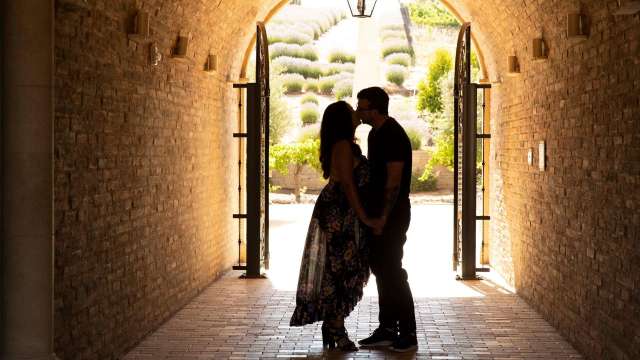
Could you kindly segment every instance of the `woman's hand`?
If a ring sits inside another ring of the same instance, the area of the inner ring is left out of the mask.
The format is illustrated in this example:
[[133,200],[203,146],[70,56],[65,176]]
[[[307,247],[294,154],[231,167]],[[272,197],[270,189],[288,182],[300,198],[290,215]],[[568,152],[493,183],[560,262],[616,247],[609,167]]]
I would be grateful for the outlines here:
[[387,222],[382,218],[370,218],[366,217],[368,218],[363,219],[363,223],[373,229],[374,236],[375,235],[381,235],[385,224]]

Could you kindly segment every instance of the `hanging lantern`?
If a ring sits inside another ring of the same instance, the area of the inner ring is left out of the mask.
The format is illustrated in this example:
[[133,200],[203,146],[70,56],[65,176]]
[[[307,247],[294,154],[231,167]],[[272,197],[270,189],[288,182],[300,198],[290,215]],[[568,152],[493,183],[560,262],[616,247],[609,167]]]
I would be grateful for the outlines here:
[[367,0],[347,0],[348,5],[352,16],[359,18],[366,18],[371,17],[376,6],[377,0],[368,0],[369,3],[373,2],[373,6],[368,6]]

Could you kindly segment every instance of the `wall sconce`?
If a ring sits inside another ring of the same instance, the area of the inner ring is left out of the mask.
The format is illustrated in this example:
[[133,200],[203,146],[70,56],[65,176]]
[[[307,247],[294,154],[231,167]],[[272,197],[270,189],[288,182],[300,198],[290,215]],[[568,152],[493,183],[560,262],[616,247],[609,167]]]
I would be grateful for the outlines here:
[[130,25],[130,31],[128,34],[128,38],[133,41],[138,42],[143,42],[148,39],[150,33],[149,28],[150,18],[148,13],[138,10],[134,16]]
[[133,26],[133,31],[132,35],[135,35],[143,37],[149,37],[149,14],[142,11],[138,11],[134,17]]
[[152,43],[149,44],[149,61],[151,65],[156,66],[159,64],[162,59],[162,54],[160,53],[156,44],[152,42]]
[[207,60],[205,64],[205,71],[211,73],[217,71],[217,55],[213,54],[209,54],[207,57]]
[[546,43],[542,37],[538,38],[534,38],[532,42],[532,49],[533,59],[536,60],[544,60],[548,58],[548,49]]
[[512,55],[508,57],[508,68],[507,75],[511,76],[515,76],[520,74],[521,73],[520,64],[518,59],[516,55]]
[[189,43],[189,36],[179,35],[176,42],[175,46],[172,50],[172,57],[178,58],[182,58],[186,57],[187,52]]
[[587,17],[580,13],[571,13],[573,14],[568,14],[567,19],[567,36],[570,38],[578,38],[582,39],[587,38]]

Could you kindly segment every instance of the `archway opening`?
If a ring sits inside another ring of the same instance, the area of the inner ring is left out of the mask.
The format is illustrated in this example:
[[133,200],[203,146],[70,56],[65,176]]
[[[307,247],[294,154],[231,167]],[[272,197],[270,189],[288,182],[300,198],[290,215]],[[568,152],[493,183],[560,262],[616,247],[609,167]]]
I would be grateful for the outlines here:
[[[349,17],[343,0],[321,3],[304,1],[281,2],[269,13],[267,26],[272,74],[271,113],[272,157],[283,157],[271,163],[280,165],[270,173],[272,204],[270,208],[270,277],[283,289],[295,288],[298,267],[315,198],[325,184],[308,152],[315,149],[311,146],[300,146],[305,142],[317,140],[323,109],[333,101],[343,99],[355,105],[355,93],[366,86],[381,86],[390,94],[390,115],[398,119],[411,139],[414,150],[412,189],[412,222],[403,262],[414,277],[435,273],[451,275],[451,240],[453,236],[453,71],[457,36],[460,23],[459,16],[439,1],[413,0],[391,3],[378,7],[373,18],[365,21]],[[488,233],[479,221],[477,249],[478,267],[488,263],[486,237]],[[474,83],[488,78],[482,54],[474,48],[472,58]],[[245,53],[243,73],[249,81],[254,78],[253,45]],[[367,126],[360,126],[357,137],[366,154]],[[434,294],[433,289],[451,290],[429,284],[429,288],[418,289],[419,293]],[[479,101],[480,129],[488,112]],[[481,174],[483,146],[479,146],[478,167]],[[480,175],[479,186],[485,188],[484,179]],[[278,149],[289,149],[279,154]]]

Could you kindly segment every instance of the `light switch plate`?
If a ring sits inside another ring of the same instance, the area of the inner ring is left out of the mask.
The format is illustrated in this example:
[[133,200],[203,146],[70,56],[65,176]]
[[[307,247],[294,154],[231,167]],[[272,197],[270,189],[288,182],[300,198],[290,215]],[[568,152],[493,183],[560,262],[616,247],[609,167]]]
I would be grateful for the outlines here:
[[546,163],[546,146],[544,141],[540,141],[539,146],[539,167],[540,171],[545,171]]
[[528,165],[531,166],[533,165],[533,149],[531,148],[528,149],[527,159]]

